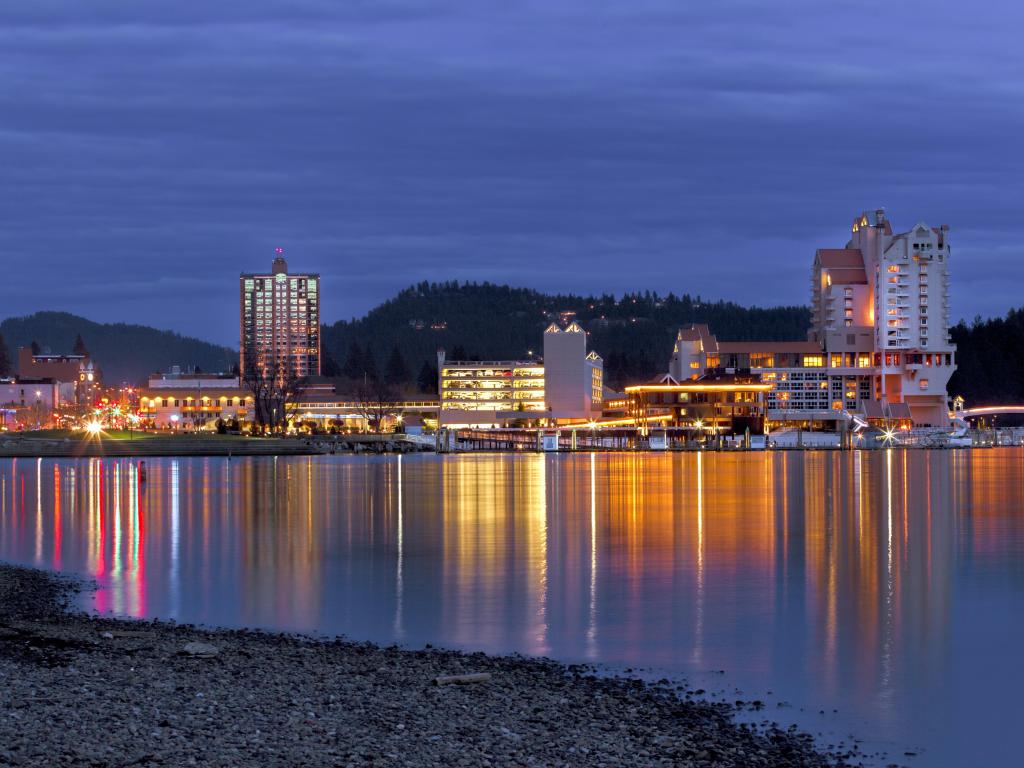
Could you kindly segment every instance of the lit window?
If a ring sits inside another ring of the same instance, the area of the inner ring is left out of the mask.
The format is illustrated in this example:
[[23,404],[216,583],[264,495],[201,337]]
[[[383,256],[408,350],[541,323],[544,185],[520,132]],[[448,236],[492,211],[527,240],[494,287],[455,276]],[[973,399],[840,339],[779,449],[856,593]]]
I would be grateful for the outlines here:
[[927,379],[920,379],[919,382],[919,388],[923,390],[927,389],[929,385],[929,380]]

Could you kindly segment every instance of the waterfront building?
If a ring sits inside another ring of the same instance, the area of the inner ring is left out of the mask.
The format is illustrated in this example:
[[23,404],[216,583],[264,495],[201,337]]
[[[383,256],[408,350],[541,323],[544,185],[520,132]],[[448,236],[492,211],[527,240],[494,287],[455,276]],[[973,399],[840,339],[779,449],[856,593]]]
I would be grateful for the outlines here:
[[812,265],[812,321],[806,342],[719,342],[706,325],[695,325],[679,330],[669,365],[669,375],[678,381],[699,377],[711,371],[749,371],[774,387],[766,396],[769,423],[798,423],[810,426],[832,426],[856,416],[870,422],[894,422],[917,426],[948,426],[947,382],[955,369],[955,347],[949,338],[948,293],[950,252],[947,226],[932,228],[923,223],[895,236],[883,209],[858,215],[852,226],[853,236],[844,249],[817,249]]
[[207,374],[181,371],[176,367],[167,373],[155,374],[149,378],[147,385],[138,392],[138,413],[141,418],[156,427],[194,430],[213,429],[218,418],[226,422],[236,420],[240,422],[252,421],[252,393],[240,385],[239,377],[231,374]]
[[546,416],[544,375],[545,371],[543,363],[536,360],[477,361],[447,360],[445,350],[441,349],[438,353],[440,420],[445,427],[459,424],[483,426],[495,426],[516,421],[541,419]]
[[693,379],[678,381],[669,376],[662,377],[656,382],[626,387],[627,412],[642,432],[646,432],[652,424],[675,427],[694,426],[712,433],[742,434],[746,431],[755,434],[764,432],[767,414],[767,396],[773,389],[773,385],[762,382],[760,376],[747,373],[710,372]]
[[250,365],[265,374],[272,371],[279,380],[320,375],[320,306],[319,275],[310,273],[290,273],[280,248],[269,273],[244,273],[240,275],[240,357],[239,370],[245,375]]
[[553,323],[544,332],[542,359],[493,361],[448,360],[443,349],[438,351],[438,362],[441,423],[446,426],[462,425],[493,426],[535,422],[539,420],[573,422],[588,421],[599,413],[603,396],[603,362],[597,354],[587,351],[586,333],[575,321],[563,328]]
[[556,323],[550,324],[544,333],[543,343],[544,379],[544,404],[551,419],[590,419],[596,407],[599,411],[603,398],[603,360],[594,352],[587,352],[586,333],[577,322],[571,321],[563,328]]

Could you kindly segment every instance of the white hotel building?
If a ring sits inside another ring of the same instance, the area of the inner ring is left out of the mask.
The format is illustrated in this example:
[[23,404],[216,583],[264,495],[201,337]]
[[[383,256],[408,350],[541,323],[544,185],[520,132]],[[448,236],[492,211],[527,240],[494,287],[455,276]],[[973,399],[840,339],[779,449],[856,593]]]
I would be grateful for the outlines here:
[[768,421],[827,422],[858,414],[872,421],[896,421],[915,426],[946,426],[949,420],[946,386],[955,368],[955,347],[949,337],[948,295],[950,251],[947,225],[936,228],[920,223],[907,232],[895,234],[882,209],[857,215],[852,224],[852,237],[843,249],[817,249],[812,268],[812,323],[807,342],[718,342],[705,325],[679,330],[668,374],[680,381],[717,368],[749,369],[776,386],[768,397]]

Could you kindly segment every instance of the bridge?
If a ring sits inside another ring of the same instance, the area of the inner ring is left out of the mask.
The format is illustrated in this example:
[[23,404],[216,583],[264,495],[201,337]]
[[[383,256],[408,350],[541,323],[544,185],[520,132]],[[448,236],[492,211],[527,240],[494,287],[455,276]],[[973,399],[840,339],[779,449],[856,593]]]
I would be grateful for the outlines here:
[[1024,405],[997,405],[995,406],[982,406],[954,411],[951,415],[952,417],[969,418],[999,415],[1024,415]]

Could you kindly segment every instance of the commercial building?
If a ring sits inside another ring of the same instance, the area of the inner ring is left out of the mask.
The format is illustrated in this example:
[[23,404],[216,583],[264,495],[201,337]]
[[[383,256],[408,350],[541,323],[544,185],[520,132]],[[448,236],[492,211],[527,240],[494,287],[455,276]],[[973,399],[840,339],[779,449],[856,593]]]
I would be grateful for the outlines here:
[[52,354],[48,352],[34,353],[30,347],[21,347],[18,351],[18,379],[28,381],[53,381],[60,385],[57,400],[53,407],[91,404],[102,384],[101,370],[87,355],[63,354]]
[[729,373],[708,373],[691,380],[677,381],[667,376],[654,383],[630,386],[625,391],[629,415],[644,433],[653,421],[663,426],[679,427],[696,425],[713,433],[719,432],[741,434],[748,430],[751,434],[764,433],[767,410],[767,395],[772,391],[772,385],[763,383],[757,375]]
[[243,273],[240,277],[240,370],[245,375],[251,365],[265,374],[271,371],[277,378],[316,376],[320,374],[320,306],[319,275],[290,273],[279,248],[269,273]]
[[151,376],[146,387],[138,392],[138,415],[147,422],[157,427],[196,430],[212,428],[218,419],[243,422],[251,419],[253,398],[251,392],[240,386],[239,377],[228,374],[202,374],[172,369],[171,372]]
[[680,382],[716,371],[749,371],[773,389],[766,394],[768,422],[827,426],[852,418],[939,427],[949,424],[946,385],[955,368],[955,348],[948,335],[948,295],[950,250],[947,225],[935,229],[922,223],[907,232],[894,235],[883,210],[863,213],[854,219],[851,238],[845,248],[816,250],[812,270],[812,324],[806,342],[720,342],[704,324],[679,330],[669,365],[669,376]]
[[0,430],[7,430],[17,428],[40,428],[48,423],[54,410],[62,406],[61,389],[63,385],[51,378],[45,379],[20,378],[14,379],[0,379]]
[[564,328],[552,323],[544,332],[543,359],[492,361],[448,360],[443,349],[438,352],[440,407],[440,423],[445,426],[460,425],[495,426],[543,420],[571,422],[587,421],[599,413],[603,396],[603,362],[599,356],[587,350],[586,333],[577,323],[572,322]]
[[545,330],[543,341],[544,379],[544,403],[551,419],[590,419],[595,409],[600,410],[603,399],[603,360],[594,352],[587,352],[587,342],[586,333],[578,323],[573,320],[564,329],[554,322]]

